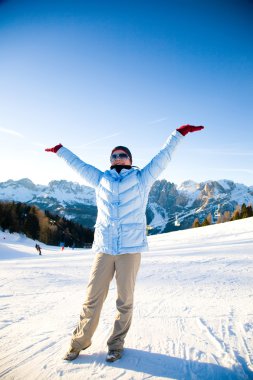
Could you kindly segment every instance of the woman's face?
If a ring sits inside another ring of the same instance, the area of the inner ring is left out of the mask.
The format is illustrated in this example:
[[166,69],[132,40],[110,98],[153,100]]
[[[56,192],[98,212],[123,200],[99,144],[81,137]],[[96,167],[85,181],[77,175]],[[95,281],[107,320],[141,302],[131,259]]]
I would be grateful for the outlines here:
[[[130,159],[127,155],[125,151],[118,149],[120,150],[115,150],[111,156],[111,165],[131,165],[131,163]],[[118,154],[122,154],[126,156],[127,157],[122,157],[116,156],[118,157],[114,158],[114,155],[120,155]]]

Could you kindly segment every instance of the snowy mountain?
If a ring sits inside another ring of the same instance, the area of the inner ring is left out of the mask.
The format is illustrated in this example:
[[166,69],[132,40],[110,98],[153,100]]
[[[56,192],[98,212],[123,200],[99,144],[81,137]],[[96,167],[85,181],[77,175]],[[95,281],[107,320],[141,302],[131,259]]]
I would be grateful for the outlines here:
[[87,227],[94,227],[97,212],[95,196],[95,192],[92,188],[75,183],[63,180],[59,181],[51,181],[48,186],[36,185],[28,178],[16,181],[10,180],[0,183],[0,200],[23,202],[35,205],[44,210],[47,209],[47,210],[82,224]]
[[59,248],[41,244],[42,256],[35,252],[34,241],[17,234],[0,233],[0,264],[1,307],[0,320],[1,335],[0,344],[1,355],[0,366],[0,379],[5,380],[65,379],[72,380],[117,380],[165,379],[200,380],[253,380],[253,316],[252,312],[253,284],[253,236],[252,231],[253,217],[227,223],[148,237],[150,250],[142,254],[142,261],[136,284],[134,313],[132,325],[126,338],[124,354],[120,361],[110,364],[105,362],[107,347],[106,343],[110,335],[116,311],[115,301],[117,294],[115,279],[111,283],[107,298],[104,304],[98,328],[93,338],[91,347],[82,352],[74,362],[63,362],[62,357],[69,346],[71,335],[79,320],[79,315],[94,256],[92,250],[66,248],[62,253]]
[[[199,183],[192,181],[185,181],[179,186],[164,180],[158,180],[153,185],[150,192],[147,210],[147,222],[151,227],[150,234],[189,228],[197,216],[201,222],[210,212],[215,222],[216,217],[215,212],[219,206],[221,212],[228,211],[233,212],[237,205],[242,205],[242,203],[253,204],[253,186],[249,187],[242,184],[238,184],[228,180],[210,181]],[[88,227],[94,227],[97,212],[96,205],[95,194],[94,190],[89,187],[63,180],[61,181],[51,181],[48,186],[36,185],[29,179],[22,179],[18,181],[8,180],[10,181],[0,183],[0,200],[17,201],[24,202],[37,205],[39,207],[64,216]],[[175,226],[175,220],[179,220],[180,226]]]
[[[150,192],[148,208],[147,212],[149,224],[154,227],[153,233],[172,231],[178,229],[183,229],[191,227],[195,218],[199,218],[201,223],[210,212],[215,222],[217,219],[216,212],[219,207],[220,213],[227,211],[233,212],[237,205],[247,204],[253,204],[253,186],[249,187],[242,184],[238,184],[228,180],[210,181],[199,183],[192,181],[185,181],[178,187],[174,184],[170,183],[165,180],[155,182]],[[177,219],[180,223],[180,227],[174,225]]]

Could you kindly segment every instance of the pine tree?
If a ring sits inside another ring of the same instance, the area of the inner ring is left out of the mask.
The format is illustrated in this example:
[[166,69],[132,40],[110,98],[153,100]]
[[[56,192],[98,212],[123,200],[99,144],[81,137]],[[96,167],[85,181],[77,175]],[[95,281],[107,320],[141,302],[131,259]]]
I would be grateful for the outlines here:
[[40,239],[39,238],[39,223],[38,219],[36,215],[35,207],[33,205],[26,219],[24,224],[24,228],[26,235],[34,240]]
[[231,220],[231,215],[230,211],[225,211],[223,215],[223,223],[227,222]]
[[207,222],[208,220],[209,225],[211,225],[213,221],[212,216],[212,215],[210,212],[207,217]]
[[196,218],[193,223],[192,228],[195,228],[200,227],[199,219],[197,218]]
[[241,213],[240,217],[243,218],[247,218],[248,216],[247,208],[245,203],[243,203],[241,209]]
[[236,220],[240,219],[240,206],[237,206],[236,210],[233,212],[231,220]]
[[201,226],[206,226],[210,225],[208,218],[206,217],[202,223]]
[[252,205],[248,205],[250,206],[247,206],[247,213],[248,217],[252,217],[253,216],[253,212]]

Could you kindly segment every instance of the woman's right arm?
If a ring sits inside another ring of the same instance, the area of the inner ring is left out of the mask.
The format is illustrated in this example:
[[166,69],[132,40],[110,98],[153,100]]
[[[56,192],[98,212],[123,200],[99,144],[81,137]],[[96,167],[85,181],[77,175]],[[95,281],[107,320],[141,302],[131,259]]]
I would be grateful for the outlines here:
[[74,154],[68,149],[67,149],[60,144],[52,148],[44,149],[48,152],[52,152],[55,153],[60,157],[64,159],[67,164],[85,179],[88,184],[92,187],[96,188],[98,185],[103,174],[104,173],[95,167],[84,162],[78,157]]

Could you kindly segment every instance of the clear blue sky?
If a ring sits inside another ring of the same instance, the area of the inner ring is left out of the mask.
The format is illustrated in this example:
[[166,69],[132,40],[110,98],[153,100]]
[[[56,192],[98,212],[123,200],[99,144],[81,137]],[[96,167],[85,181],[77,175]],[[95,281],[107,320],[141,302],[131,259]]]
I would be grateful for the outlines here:
[[103,170],[108,168],[111,149],[116,145],[127,145],[132,152],[135,165],[142,167],[157,153],[170,133],[180,125],[188,123],[207,126],[204,131],[186,136],[176,153],[171,163],[161,177],[178,184],[187,179],[198,181],[227,179],[253,186],[253,4],[250,0],[210,1],[172,0],[162,1],[90,1],[66,0],[52,1],[0,0],[0,181],[28,177],[36,183],[46,184],[53,179],[64,179],[83,182],[78,175],[71,171],[60,159],[49,153],[44,153],[44,148],[53,146],[60,142],[78,155],[85,161]]

